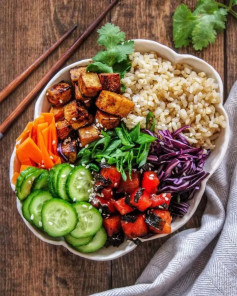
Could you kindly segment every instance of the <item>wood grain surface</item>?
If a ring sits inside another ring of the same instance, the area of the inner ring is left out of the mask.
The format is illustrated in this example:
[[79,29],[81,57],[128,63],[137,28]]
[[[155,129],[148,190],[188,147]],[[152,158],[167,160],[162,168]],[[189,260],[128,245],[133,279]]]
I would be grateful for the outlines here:
[[[0,295],[78,295],[87,295],[116,287],[120,287],[133,284],[157,250],[168,238],[160,239],[145,243],[139,246],[132,252],[112,262],[95,262],[83,259],[72,254],[62,247],[53,246],[42,242],[31,233],[21,219],[16,208],[16,197],[10,188],[8,176],[10,157],[16,138],[23,129],[28,121],[33,119],[34,101],[31,104],[8,131],[0,143],[0,184],[1,188],[0,227]],[[66,31],[77,22],[78,28],[26,81],[0,105],[0,116],[1,122],[21,101],[31,90],[76,38],[110,1],[106,0],[33,0],[0,0],[0,38],[1,42],[0,51],[0,90],[4,87],[30,64]],[[127,34],[127,38],[142,38],[155,40],[173,48],[171,16],[178,5],[183,2],[192,7],[197,1],[165,0],[122,0],[100,24],[110,21],[120,26]],[[215,67],[223,79],[225,88],[225,99],[237,75],[236,49],[237,39],[236,20],[229,16],[226,32],[218,35],[217,41],[202,52],[195,52],[191,47],[178,51],[182,53],[190,53],[202,58]],[[71,57],[67,64],[93,56],[99,49],[96,43],[98,33],[94,32],[75,54]],[[181,230],[199,226],[206,201],[205,195],[200,205],[192,219]]]

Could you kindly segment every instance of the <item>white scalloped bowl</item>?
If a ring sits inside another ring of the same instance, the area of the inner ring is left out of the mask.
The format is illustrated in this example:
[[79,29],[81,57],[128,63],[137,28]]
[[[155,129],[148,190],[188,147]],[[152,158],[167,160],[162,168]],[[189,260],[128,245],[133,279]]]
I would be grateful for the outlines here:
[[[135,41],[135,51],[146,52],[154,51],[164,58],[174,63],[185,63],[191,65],[195,70],[205,72],[210,77],[214,78],[218,82],[221,99],[221,102],[217,108],[220,114],[224,115],[226,122],[226,128],[221,130],[219,137],[216,142],[216,146],[209,157],[205,165],[205,170],[211,174],[202,182],[200,190],[196,193],[194,197],[190,202],[190,206],[187,214],[182,218],[176,219],[172,224],[172,232],[174,232],[183,226],[192,216],[196,210],[199,204],[205,189],[206,183],[210,177],[219,166],[226,152],[230,133],[228,117],[223,107],[223,86],[221,78],[214,68],[204,61],[194,56],[183,54],[178,54],[170,48],[156,42],[148,40],[139,39]],[[103,248],[94,253],[88,254],[81,253],[75,250],[66,243],[63,238],[56,239],[52,238],[33,226],[27,221],[24,218],[22,214],[22,203],[16,198],[17,208],[23,220],[27,226],[37,237],[43,241],[51,244],[64,246],[66,248],[71,252],[82,257],[93,260],[102,261],[111,260],[122,256],[136,248],[136,246],[133,242],[129,241],[124,242],[121,246],[117,248],[115,247]],[[63,80],[70,81],[69,70],[76,66],[86,66],[92,60],[86,59],[72,64],[59,71],[49,82],[41,93],[36,102],[35,107],[34,118],[36,118],[43,112],[49,112],[50,105],[45,96],[46,91],[50,86]],[[10,183],[13,175],[13,168],[19,166],[19,164],[15,158],[15,148],[10,159]],[[166,236],[157,234],[147,239],[140,239],[143,241],[151,240]],[[15,186],[11,183],[12,190],[15,190]]]

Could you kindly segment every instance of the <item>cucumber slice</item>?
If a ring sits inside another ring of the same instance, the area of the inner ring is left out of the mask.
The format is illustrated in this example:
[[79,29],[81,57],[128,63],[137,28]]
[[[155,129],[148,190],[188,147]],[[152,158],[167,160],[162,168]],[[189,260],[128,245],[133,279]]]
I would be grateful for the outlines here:
[[41,215],[43,204],[47,201],[51,199],[52,199],[52,195],[47,191],[39,190],[36,195],[33,196],[32,201],[31,201],[29,206],[30,218],[32,222],[36,227],[41,228],[42,228],[42,220]]
[[29,167],[27,168],[23,171],[22,171],[17,179],[16,186],[16,193],[20,191],[20,189],[23,179],[24,181],[25,176],[37,170],[37,168],[33,167]]
[[22,212],[24,217],[27,221],[32,223],[32,220],[30,219],[31,215],[29,211],[29,206],[31,202],[33,197],[38,193],[38,190],[33,192],[24,200],[22,207]]
[[66,201],[59,199],[53,198],[45,203],[43,206],[42,211],[42,219],[43,229],[44,229],[46,233],[53,237],[59,237],[64,236],[70,233],[75,227],[76,226],[78,221],[77,214],[75,209],[71,204]]
[[96,251],[103,247],[105,244],[107,239],[107,235],[105,229],[102,227],[95,235],[91,241],[86,245],[80,246],[75,248],[80,252],[87,253],[91,253]]
[[60,169],[57,175],[57,185],[56,187],[57,195],[61,198],[65,200],[69,200],[69,198],[66,191],[66,183],[68,176],[72,170],[72,167],[68,164],[67,164],[60,168]]
[[47,190],[48,188],[48,178],[49,174],[46,170],[42,172],[41,175],[38,176],[35,180],[32,187],[32,191],[35,190],[40,190],[38,189]]
[[66,186],[66,190],[68,195],[74,202],[77,201],[87,201],[89,200],[90,190],[91,192],[93,186],[92,181],[92,176],[89,170],[82,166],[78,166],[78,167],[73,168],[67,179]]
[[24,200],[31,192],[32,185],[34,181],[42,172],[42,170],[41,169],[37,169],[33,171],[31,171],[33,172],[26,175],[21,183],[19,191],[17,191],[17,196],[20,200]]
[[65,238],[66,242],[67,242],[74,247],[76,247],[88,244],[93,238],[93,236],[91,236],[83,238],[75,238],[69,234],[65,236]]
[[90,204],[86,202],[78,202],[74,204],[73,203],[74,209],[75,208],[78,215],[78,220],[79,220],[74,230],[70,233],[73,237],[78,238],[84,238],[90,236],[92,236],[101,228],[103,220],[101,215],[99,211],[94,207]]

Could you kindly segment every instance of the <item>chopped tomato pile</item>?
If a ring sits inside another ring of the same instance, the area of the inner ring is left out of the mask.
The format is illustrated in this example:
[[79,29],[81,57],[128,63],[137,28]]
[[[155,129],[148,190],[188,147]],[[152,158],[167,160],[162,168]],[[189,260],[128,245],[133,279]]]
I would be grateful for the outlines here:
[[130,239],[132,239],[146,236],[149,234],[169,234],[171,231],[171,216],[168,210],[172,194],[168,193],[157,194],[159,183],[160,183],[156,173],[152,171],[147,171],[142,174],[137,171],[133,171],[130,178],[128,174],[125,182],[121,177],[121,175],[114,166],[101,169],[100,173],[96,175],[96,182],[94,188],[95,192],[91,201],[92,204],[99,209],[103,217],[103,224],[107,232],[108,238],[108,244],[116,246],[120,245],[123,241],[125,236]]

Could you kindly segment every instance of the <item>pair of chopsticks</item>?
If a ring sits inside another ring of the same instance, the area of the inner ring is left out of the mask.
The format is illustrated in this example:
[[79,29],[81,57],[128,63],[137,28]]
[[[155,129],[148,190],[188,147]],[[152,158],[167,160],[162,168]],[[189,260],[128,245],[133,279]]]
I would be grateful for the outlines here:
[[[31,91],[20,103],[16,108],[3,122],[0,126],[0,140],[7,129],[14,121],[24,110],[26,107],[33,99],[40,90],[60,68],[72,55],[75,51],[84,41],[92,32],[101,21],[104,17],[113,7],[120,0],[114,0],[107,7],[89,26],[85,31],[63,55],[52,67],[47,73],[36,85]],[[77,26],[75,26],[67,32],[53,45],[43,54],[28,68],[0,92],[0,103],[18,86],[25,80],[28,75],[34,71],[53,51],[55,49],[75,30]]]

